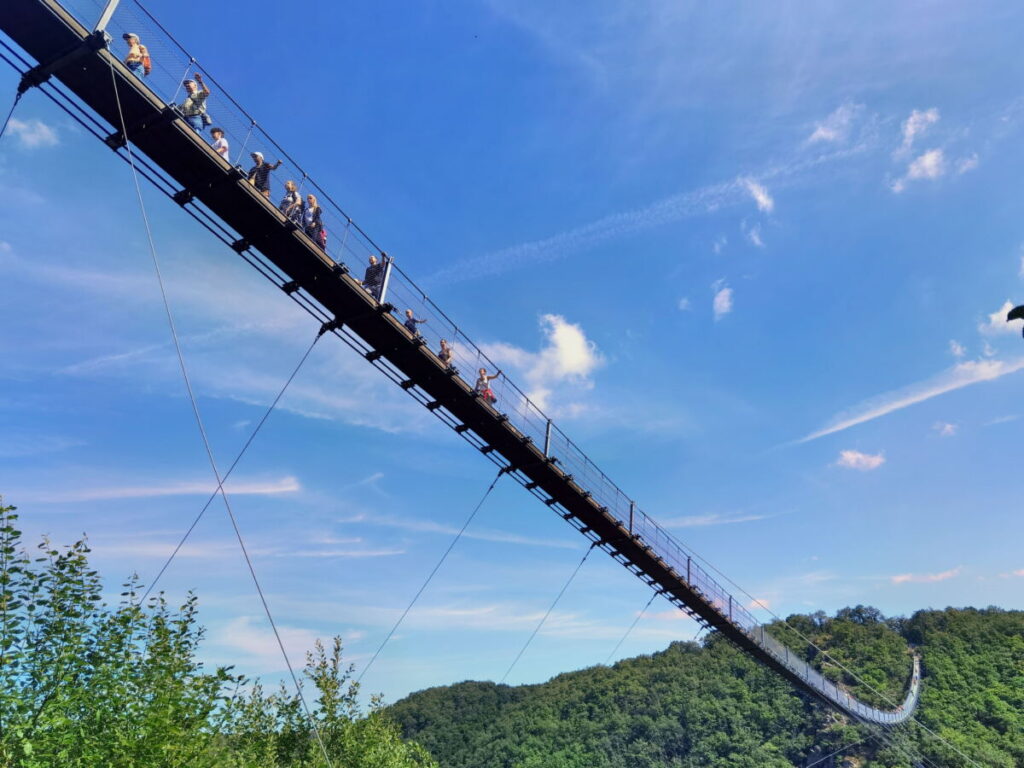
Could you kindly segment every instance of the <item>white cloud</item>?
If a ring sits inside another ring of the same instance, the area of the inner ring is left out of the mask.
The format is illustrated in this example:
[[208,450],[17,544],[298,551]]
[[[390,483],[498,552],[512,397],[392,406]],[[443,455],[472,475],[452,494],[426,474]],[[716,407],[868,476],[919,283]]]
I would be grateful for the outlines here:
[[687,311],[692,310],[691,301],[688,297],[684,297],[679,299],[677,307],[681,311]]
[[1024,569],[1020,569],[1012,572],[1014,576],[1024,577]]
[[982,360],[963,362],[927,380],[877,396],[839,414],[826,426],[802,438],[797,442],[805,442],[835,433],[952,391],[978,383],[997,379],[1024,369],[1024,357],[1011,360]]
[[979,157],[976,152],[971,155],[960,159],[957,163],[957,174],[959,175],[968,172],[977,168],[979,164]]
[[890,577],[891,584],[914,583],[931,583],[943,581],[958,576],[963,570],[962,565],[942,572],[923,574],[916,574],[910,573],[900,574]]
[[12,136],[16,137],[23,148],[32,149],[56,146],[59,142],[59,137],[54,129],[38,119],[31,119],[24,121],[12,117],[8,126],[8,130]]
[[733,310],[733,290],[729,287],[723,284],[723,281],[716,281],[712,288],[715,292],[713,300],[713,309],[714,319],[718,321]]
[[1007,315],[1015,307],[1011,301],[1007,300],[1001,307],[994,312],[988,315],[988,321],[983,323],[979,324],[978,329],[980,333],[990,336],[1008,334],[1019,334],[1024,324],[1024,320],[1017,319],[1011,322],[1007,322]]
[[897,156],[909,154],[916,139],[921,135],[926,132],[929,126],[939,121],[940,117],[938,108],[933,107],[925,111],[913,110],[902,126],[902,143],[895,153]]
[[[717,255],[721,253],[727,245],[728,241],[726,236],[722,235],[713,242],[712,247],[713,252]],[[1022,262],[1022,270],[1024,270],[1024,262]]]
[[[36,502],[80,502],[102,500],[130,499],[188,495],[211,495],[216,489],[216,484],[211,481],[202,482],[185,481],[177,483],[89,488],[46,493],[29,494]],[[262,481],[237,481],[230,479],[224,484],[228,495],[274,495],[300,491],[301,487],[297,479],[291,475],[276,480]]]
[[883,465],[886,460],[883,454],[868,454],[858,451],[849,449],[840,451],[839,457],[836,462],[836,466],[862,471],[871,471],[877,469]]
[[843,142],[848,138],[852,124],[859,113],[863,111],[863,105],[847,102],[841,105],[823,120],[815,124],[815,129],[807,140],[807,143],[826,142],[838,143]]
[[[485,344],[480,346],[487,356],[499,364],[515,368],[522,374],[528,386],[527,396],[541,409],[553,408],[552,397],[556,388],[561,392],[569,385],[584,389],[592,388],[591,374],[604,364],[605,360],[593,342],[589,340],[580,325],[568,322],[563,316],[555,314],[543,314],[539,320],[544,339],[543,347],[537,352],[531,352],[510,344],[500,343]],[[564,409],[569,406],[565,402],[557,404]]]
[[952,437],[958,432],[958,425],[946,422],[936,422],[932,428],[940,437]]
[[771,610],[773,601],[767,598],[754,598],[745,607],[751,610],[756,610],[760,609],[767,610]]
[[774,200],[763,185],[751,178],[747,177],[740,180],[741,183],[755,201],[759,210],[763,212],[771,212],[774,207]]
[[949,342],[949,352],[956,358],[962,358],[966,352],[966,348],[956,340],[951,339]]
[[907,174],[907,178],[912,180],[917,179],[936,179],[942,176],[946,170],[946,160],[942,149],[931,149],[922,154],[909,164]]
[[947,166],[943,149],[932,149],[925,152],[916,158],[910,163],[904,176],[896,180],[891,186],[892,191],[898,193],[903,191],[906,187],[907,182],[915,180],[935,180],[946,174]]

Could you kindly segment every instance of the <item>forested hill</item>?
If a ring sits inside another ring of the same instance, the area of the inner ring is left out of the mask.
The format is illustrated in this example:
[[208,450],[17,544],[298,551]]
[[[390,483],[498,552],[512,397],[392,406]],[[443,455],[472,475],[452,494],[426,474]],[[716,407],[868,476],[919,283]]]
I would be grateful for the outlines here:
[[[679,642],[658,653],[560,675],[543,684],[515,687],[473,681],[414,693],[389,709],[405,734],[427,748],[444,768],[653,768],[802,766],[871,734],[799,696],[779,677],[755,664],[715,634],[701,644]],[[846,609],[830,618],[821,613],[789,620],[882,693],[901,698],[910,664],[908,645],[913,644],[922,655],[924,683],[919,719],[983,766],[1024,767],[1024,612],[966,609],[918,612],[911,618],[884,619],[875,609]],[[902,750],[870,740],[818,765],[911,766]],[[915,726],[911,747],[936,766],[966,766],[971,764]],[[849,684],[837,667],[812,659],[829,676]]]

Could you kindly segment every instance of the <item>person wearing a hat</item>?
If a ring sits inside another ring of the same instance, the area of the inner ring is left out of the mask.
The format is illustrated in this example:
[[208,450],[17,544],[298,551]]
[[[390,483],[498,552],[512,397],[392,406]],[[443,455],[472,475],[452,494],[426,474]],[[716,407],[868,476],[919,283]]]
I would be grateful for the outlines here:
[[132,73],[140,77],[149,76],[151,72],[151,61],[147,47],[142,45],[138,35],[134,33],[126,32],[122,37],[130,49],[124,60],[125,64]]
[[196,71],[194,80],[185,80],[183,84],[186,91],[186,95],[179,109],[186,122],[197,132],[202,133],[206,123],[206,101],[211,92],[204,81],[201,74]]
[[248,172],[248,179],[264,197],[270,197],[270,172],[280,167],[283,161],[279,160],[273,166],[264,161],[264,157],[261,152],[255,151],[250,154],[255,164]]

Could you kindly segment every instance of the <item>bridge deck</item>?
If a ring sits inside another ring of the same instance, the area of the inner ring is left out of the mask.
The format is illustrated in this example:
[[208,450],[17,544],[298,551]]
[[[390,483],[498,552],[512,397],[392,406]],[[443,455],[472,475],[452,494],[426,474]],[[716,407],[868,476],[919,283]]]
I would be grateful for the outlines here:
[[[894,711],[879,710],[857,701],[823,677],[770,635],[733,597],[708,576],[686,549],[627,500],[628,512],[618,500],[612,506],[591,482],[590,472],[575,478],[570,472],[574,459],[538,436],[537,409],[531,405],[532,423],[521,409],[507,417],[475,395],[471,386],[408,333],[387,306],[382,306],[311,239],[291,223],[172,110],[105,47],[88,47],[89,30],[54,0],[5,0],[0,6],[0,28],[36,61],[45,64],[79,52],[52,76],[116,132],[120,130],[119,98],[130,142],[176,183],[240,236],[239,251],[255,251],[295,283],[287,290],[302,293],[364,342],[372,360],[378,355],[405,379],[404,385],[461,432],[471,432],[484,453],[503,456],[515,477],[612,556],[695,618],[722,633],[740,648],[794,683],[798,688],[860,720],[889,726],[909,718],[917,703],[920,677],[917,659],[904,703]],[[593,467],[601,482],[609,481]]]

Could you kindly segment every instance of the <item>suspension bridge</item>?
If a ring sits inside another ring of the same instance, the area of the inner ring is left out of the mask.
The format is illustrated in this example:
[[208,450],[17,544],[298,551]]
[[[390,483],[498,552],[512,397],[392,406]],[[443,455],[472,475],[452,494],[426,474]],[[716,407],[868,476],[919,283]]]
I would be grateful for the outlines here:
[[[5,0],[0,7],[0,28],[13,44],[0,40],[0,55],[22,75],[17,96],[37,87],[147,179],[309,313],[319,324],[318,338],[329,334],[346,343],[481,453],[582,534],[592,543],[705,627],[716,630],[757,661],[780,674],[800,690],[864,724],[890,729],[912,719],[921,692],[921,666],[916,655],[908,672],[904,699],[883,710],[859,700],[817,671],[749,612],[750,603],[709,575],[710,566],[660,526],[598,468],[505,374],[493,380],[494,402],[471,383],[477,369],[497,367],[412,280],[257,123],[147,10],[133,0],[112,1],[101,7],[100,0]],[[321,206],[322,226],[314,232],[282,211],[253,184],[244,169],[216,151],[204,135],[189,124],[175,103],[183,96],[182,83],[194,70],[210,88],[211,110],[239,160],[254,152],[284,166],[274,177],[300,179],[299,192],[314,195]],[[133,71],[111,47],[127,33],[138,34],[150,53],[152,72]],[[410,332],[397,313],[405,307],[427,322]],[[370,255],[382,260],[372,282],[359,279]],[[436,353],[441,338],[450,343],[451,358]]]

